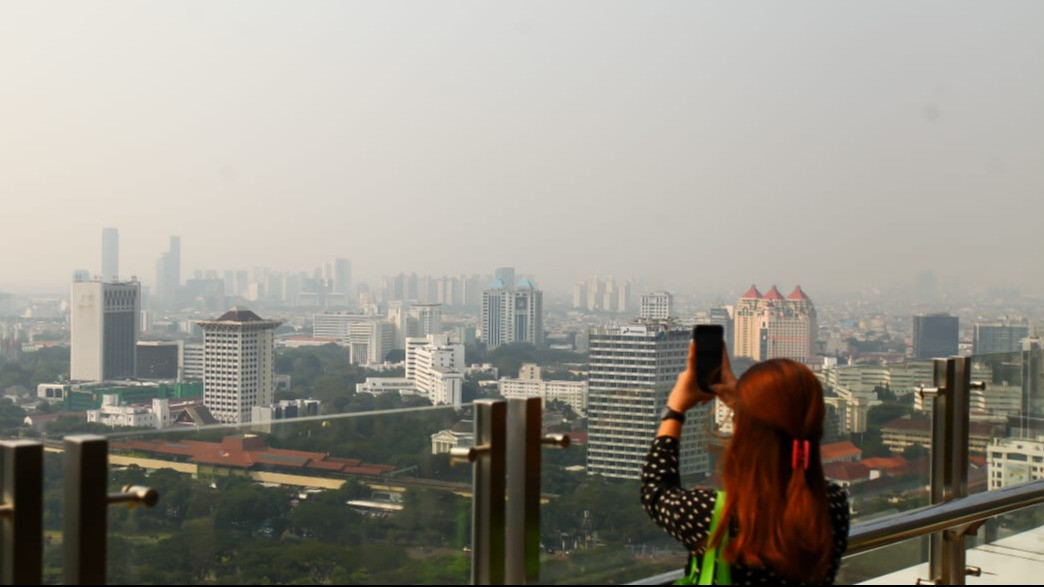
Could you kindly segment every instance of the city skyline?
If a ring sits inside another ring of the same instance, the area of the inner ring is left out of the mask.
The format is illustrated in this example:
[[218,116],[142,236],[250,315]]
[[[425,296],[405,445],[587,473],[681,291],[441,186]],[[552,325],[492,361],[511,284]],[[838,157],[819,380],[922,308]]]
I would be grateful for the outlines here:
[[[814,292],[884,285],[930,270],[938,275],[1041,291],[1044,275],[1024,270],[1023,253],[1040,248],[1035,221],[1044,211],[1044,169],[1035,163],[1044,155],[1044,81],[1026,73],[1044,71],[1044,6],[1028,2],[1000,9],[958,2],[807,7],[604,3],[530,3],[497,9],[462,3],[414,7],[407,17],[385,4],[300,6],[260,1],[247,12],[222,4],[203,12],[177,6],[103,3],[70,7],[61,20],[39,3],[6,3],[0,14],[0,64],[10,91],[0,96],[1,152],[5,214],[16,219],[3,233],[0,290],[60,289],[71,269],[96,266],[98,228],[120,229],[120,274],[148,279],[167,234],[183,237],[183,267],[293,267],[340,256],[353,258],[356,282],[397,270],[452,274],[507,264],[535,269],[546,291],[565,289],[587,274],[643,277],[651,288],[681,291],[749,280],[753,274],[778,283],[797,279]],[[491,242],[483,233],[508,201],[530,221],[513,223]],[[656,255],[624,238],[639,224],[658,235]],[[981,221],[986,207],[1012,211],[995,231]],[[791,255],[785,268],[767,262],[764,251],[785,246]],[[953,230],[927,230],[942,213]],[[54,225],[53,213],[77,221]]]

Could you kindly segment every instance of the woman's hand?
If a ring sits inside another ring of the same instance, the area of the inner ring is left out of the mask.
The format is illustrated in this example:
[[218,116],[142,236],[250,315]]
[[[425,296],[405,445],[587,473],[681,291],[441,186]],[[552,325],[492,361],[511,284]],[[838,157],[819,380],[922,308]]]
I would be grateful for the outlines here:
[[689,351],[686,370],[679,374],[677,381],[669,396],[667,404],[674,411],[684,413],[693,406],[713,400],[715,396],[699,389],[697,375],[697,352],[695,342],[690,342]]
[[718,397],[731,409],[737,396],[737,379],[732,371],[727,348],[723,345],[722,372],[721,383],[710,386]]

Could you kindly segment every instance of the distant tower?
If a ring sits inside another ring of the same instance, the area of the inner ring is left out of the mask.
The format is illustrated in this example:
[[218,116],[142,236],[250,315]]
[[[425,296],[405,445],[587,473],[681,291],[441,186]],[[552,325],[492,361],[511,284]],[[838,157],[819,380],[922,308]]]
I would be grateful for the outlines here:
[[111,228],[104,228],[102,234],[102,255],[101,280],[106,282],[113,281],[117,281],[119,277],[119,242],[118,229],[109,227]]
[[180,248],[180,236],[171,236],[169,251],[162,254],[157,261],[156,270],[156,288],[155,295],[161,302],[169,307],[175,307],[178,301],[177,297],[180,284],[180,271],[181,265]]
[[666,291],[643,294],[641,297],[641,304],[639,312],[639,318],[647,320],[667,320],[673,315],[673,297],[671,293]]
[[482,339],[490,350],[504,344],[524,342],[540,346],[543,342],[542,309],[542,292],[536,289],[528,279],[522,279],[516,288],[508,288],[501,279],[494,279],[492,287],[483,291],[481,314]]

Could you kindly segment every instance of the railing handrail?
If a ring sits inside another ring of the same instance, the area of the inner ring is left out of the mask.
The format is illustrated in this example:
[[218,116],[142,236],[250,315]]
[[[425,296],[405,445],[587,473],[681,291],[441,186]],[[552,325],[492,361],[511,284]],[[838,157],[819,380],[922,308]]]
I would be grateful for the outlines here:
[[[858,554],[901,541],[988,519],[1038,504],[1044,503],[1044,479],[998,490],[975,494],[945,503],[916,509],[896,515],[857,524],[852,527],[849,534],[849,544],[845,556]],[[628,583],[632,585],[660,585],[669,584],[683,576],[680,569]]]

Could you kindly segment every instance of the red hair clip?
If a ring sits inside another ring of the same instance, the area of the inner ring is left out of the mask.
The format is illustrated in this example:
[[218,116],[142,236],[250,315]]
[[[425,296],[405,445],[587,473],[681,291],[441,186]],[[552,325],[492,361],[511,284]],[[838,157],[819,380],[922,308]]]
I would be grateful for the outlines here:
[[792,458],[792,468],[796,470],[800,464],[802,469],[807,470],[809,466],[810,458],[810,441],[806,440],[800,440],[796,439],[793,441]]

